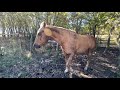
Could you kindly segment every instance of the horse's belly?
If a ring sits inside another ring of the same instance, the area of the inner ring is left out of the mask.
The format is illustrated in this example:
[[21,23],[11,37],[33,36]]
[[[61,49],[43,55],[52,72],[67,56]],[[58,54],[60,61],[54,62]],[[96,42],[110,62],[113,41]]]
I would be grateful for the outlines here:
[[80,54],[87,54],[88,50],[88,48],[81,48],[77,49],[77,52],[75,53]]

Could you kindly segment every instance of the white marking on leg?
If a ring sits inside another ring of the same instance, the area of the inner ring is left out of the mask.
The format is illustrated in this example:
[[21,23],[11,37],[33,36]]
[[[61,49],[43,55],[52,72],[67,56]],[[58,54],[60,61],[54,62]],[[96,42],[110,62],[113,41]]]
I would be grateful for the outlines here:
[[70,71],[72,72],[75,71],[71,68],[73,67],[70,67]]
[[89,61],[87,61],[87,63],[84,69],[86,71],[87,70],[89,65]]
[[64,72],[65,73],[69,72],[68,71],[68,64],[69,62],[66,63],[66,68]]
[[67,66],[64,72],[65,73],[69,72],[68,71],[68,67]]
[[71,73],[70,73],[69,76],[71,79],[73,74]]

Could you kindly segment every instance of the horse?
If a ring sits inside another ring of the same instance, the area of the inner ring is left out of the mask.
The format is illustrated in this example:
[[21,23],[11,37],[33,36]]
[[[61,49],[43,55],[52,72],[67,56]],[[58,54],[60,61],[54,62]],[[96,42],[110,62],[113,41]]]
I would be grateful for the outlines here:
[[84,54],[88,56],[87,62],[85,67],[84,70],[87,70],[89,65],[89,58],[94,50],[96,46],[96,41],[95,37],[94,37],[91,35],[82,35],[78,34],[75,32],[65,28],[56,26],[48,25],[44,22],[43,21],[40,25],[40,27],[37,32],[33,46],[36,48],[40,48],[40,47],[45,45],[48,41],[49,40],[53,40],[57,42],[61,47],[63,54],[65,58],[66,67],[64,72],[66,73],[70,71],[72,69],[72,65],[73,61],[75,61],[74,57],[79,54]]

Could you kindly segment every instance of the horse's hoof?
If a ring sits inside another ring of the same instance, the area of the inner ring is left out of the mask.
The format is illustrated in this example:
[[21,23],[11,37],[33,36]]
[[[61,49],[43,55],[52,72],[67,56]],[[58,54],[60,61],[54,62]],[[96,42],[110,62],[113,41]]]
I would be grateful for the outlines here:
[[87,71],[88,67],[86,67],[85,66],[84,71]]
[[65,69],[64,73],[67,73],[68,71],[68,69]]

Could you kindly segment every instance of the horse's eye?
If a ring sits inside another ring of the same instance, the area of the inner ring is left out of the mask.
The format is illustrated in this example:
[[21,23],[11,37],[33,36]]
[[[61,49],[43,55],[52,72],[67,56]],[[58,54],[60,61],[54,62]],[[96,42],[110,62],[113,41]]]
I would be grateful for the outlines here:
[[41,33],[38,33],[38,36],[41,36]]
[[38,33],[38,36],[41,36],[43,32],[44,31],[42,31]]

